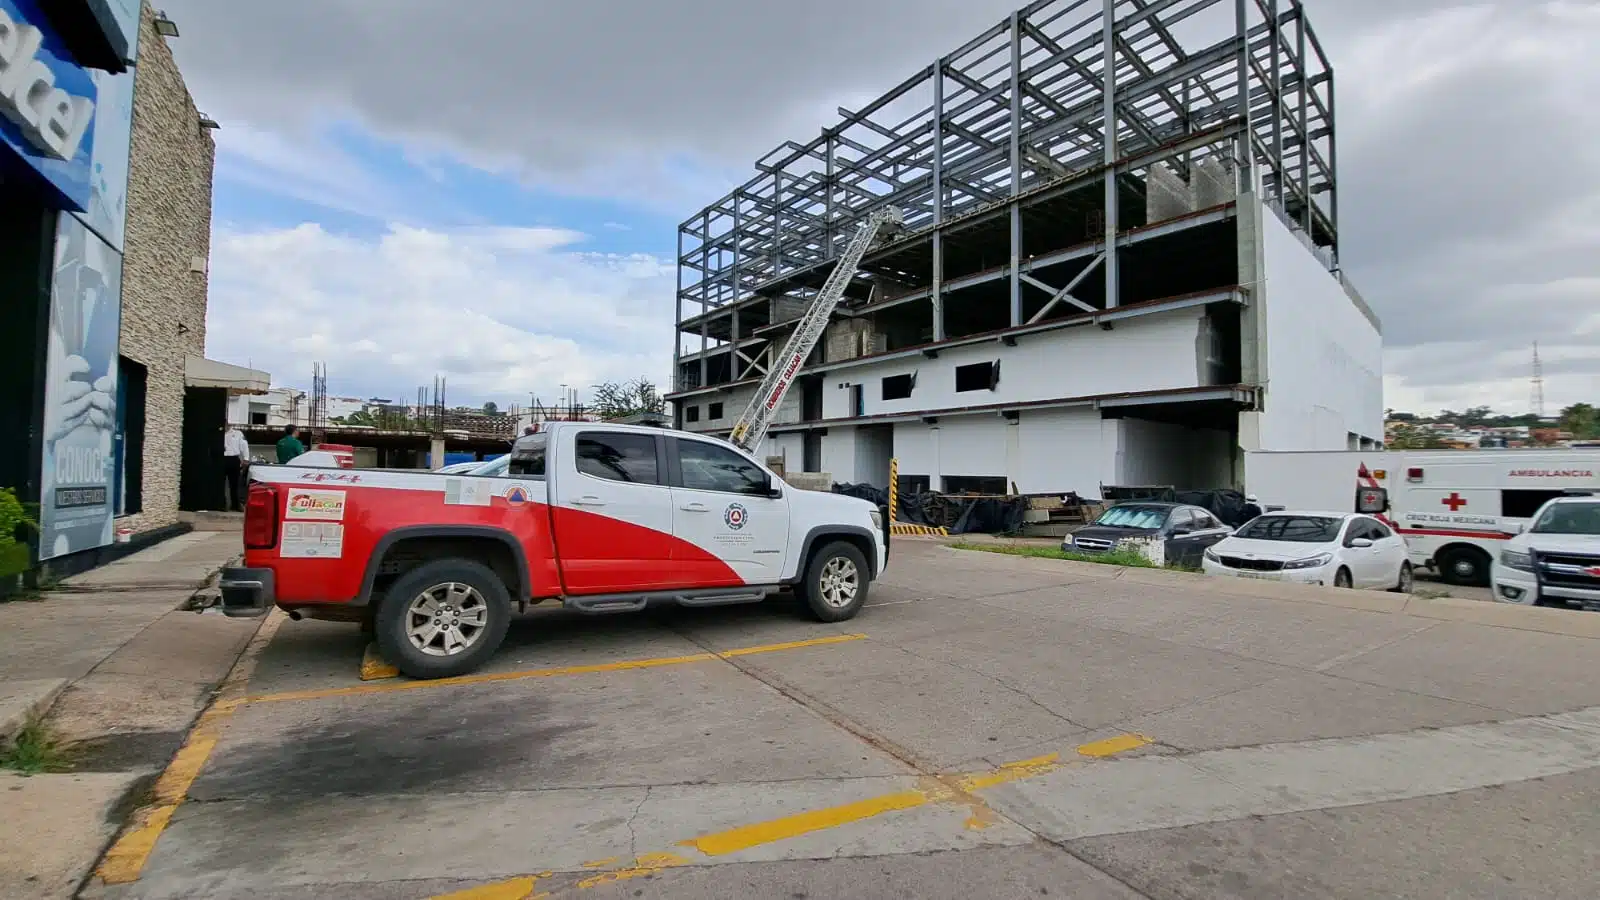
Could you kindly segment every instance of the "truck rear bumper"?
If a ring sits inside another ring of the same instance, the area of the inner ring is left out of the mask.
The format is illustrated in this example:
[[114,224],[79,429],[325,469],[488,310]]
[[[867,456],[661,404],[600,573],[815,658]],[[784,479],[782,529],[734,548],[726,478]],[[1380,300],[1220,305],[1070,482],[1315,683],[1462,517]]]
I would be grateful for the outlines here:
[[272,569],[236,567],[229,567],[222,570],[219,586],[221,597],[221,609],[227,617],[261,617],[271,610],[275,603],[275,580]]

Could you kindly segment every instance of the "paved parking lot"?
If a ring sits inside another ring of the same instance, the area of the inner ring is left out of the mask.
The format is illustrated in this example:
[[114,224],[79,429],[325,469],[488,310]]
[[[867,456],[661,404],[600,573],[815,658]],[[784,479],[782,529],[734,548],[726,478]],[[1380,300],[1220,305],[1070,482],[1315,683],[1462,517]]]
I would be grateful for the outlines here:
[[247,680],[232,683],[155,792],[159,806],[106,860],[104,895],[122,898],[913,897],[1591,897],[1600,853],[1600,615],[1363,592],[1332,592],[974,553],[903,539],[861,617],[837,626],[810,624],[784,604],[597,618],[533,613],[518,622],[490,668],[453,682],[360,681],[363,640],[353,626],[268,621]]

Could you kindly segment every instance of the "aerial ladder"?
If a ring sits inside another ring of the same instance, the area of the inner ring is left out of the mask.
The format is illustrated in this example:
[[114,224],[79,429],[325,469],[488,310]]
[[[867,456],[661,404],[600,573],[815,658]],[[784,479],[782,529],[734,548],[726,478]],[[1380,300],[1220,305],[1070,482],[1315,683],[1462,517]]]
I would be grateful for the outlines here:
[[881,230],[886,226],[897,227],[903,225],[903,213],[897,207],[885,206],[875,210],[859,224],[857,231],[818,294],[802,316],[796,329],[779,355],[775,356],[769,369],[750,403],[733,426],[729,439],[732,444],[753,453],[764,437],[773,416],[792,385],[795,376],[824,333],[834,310],[842,299],[846,288],[855,275],[864,256]]

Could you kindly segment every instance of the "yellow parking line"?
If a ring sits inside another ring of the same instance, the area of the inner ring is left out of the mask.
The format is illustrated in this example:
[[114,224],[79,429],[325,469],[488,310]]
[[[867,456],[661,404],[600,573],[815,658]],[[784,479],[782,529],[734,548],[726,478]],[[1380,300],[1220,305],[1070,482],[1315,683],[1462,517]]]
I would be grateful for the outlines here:
[[338,688],[314,689],[261,695],[245,698],[248,704],[318,699],[498,682],[654,668],[841,643],[865,639],[866,634],[846,634],[813,639],[750,647],[718,652],[706,652],[681,656],[509,672],[485,673],[430,680],[402,681],[365,684]]
[[[703,835],[679,842],[680,847],[692,848],[707,857],[720,856],[871,818],[884,814],[944,802],[962,803],[974,807],[974,817],[968,819],[967,828],[983,828],[987,823],[978,813],[987,810],[985,803],[970,792],[1045,775],[1067,765],[1057,753],[1001,765],[993,770],[950,776],[925,776],[916,787],[848,803],[804,812]],[[652,853],[639,856],[625,867],[581,880],[575,886],[580,889],[691,864],[691,860],[671,853]],[[1150,738],[1131,734],[1082,745],[1076,751],[1083,757],[1104,758],[1151,743]],[[522,893],[473,894],[462,892],[434,896],[428,900],[536,900],[530,887]],[[485,887],[511,886],[521,880],[494,883]]]
[[1124,734],[1115,737],[1083,745],[1078,748],[1079,754],[1089,757],[1098,758],[1107,757],[1129,751],[1153,743],[1152,739],[1138,734]]
[[261,627],[218,689],[218,699],[201,714],[181,747],[155,784],[150,803],[136,812],[128,825],[100,861],[95,873],[105,884],[126,884],[137,880],[162,833],[215,749],[222,726],[238,705],[238,700],[228,696],[242,691],[261,653],[286,616],[276,612]]

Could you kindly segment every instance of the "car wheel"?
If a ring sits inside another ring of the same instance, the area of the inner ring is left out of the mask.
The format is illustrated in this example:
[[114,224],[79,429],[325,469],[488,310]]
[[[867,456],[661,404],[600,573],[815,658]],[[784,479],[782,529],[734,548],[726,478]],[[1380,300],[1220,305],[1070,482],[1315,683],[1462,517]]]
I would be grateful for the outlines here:
[[507,632],[511,614],[510,598],[502,580],[488,567],[470,559],[450,558],[428,562],[402,575],[387,591],[376,620],[376,639],[383,657],[410,678],[427,679],[457,676],[475,670],[494,654]]
[[869,587],[869,570],[864,556],[858,548],[848,542],[838,541],[826,545],[812,557],[801,585],[801,593],[811,616],[821,622],[838,622],[853,618],[866,601]]
[[1396,587],[1392,589],[1395,593],[1410,594],[1414,587],[1414,576],[1411,564],[1408,562],[1404,562],[1401,567]]
[[1351,588],[1353,585],[1352,575],[1348,569],[1341,567],[1336,573],[1334,580],[1334,586],[1337,588]]
[[1462,586],[1488,586],[1491,560],[1486,553],[1474,547],[1456,547],[1440,555],[1438,563],[1441,578],[1448,584]]

